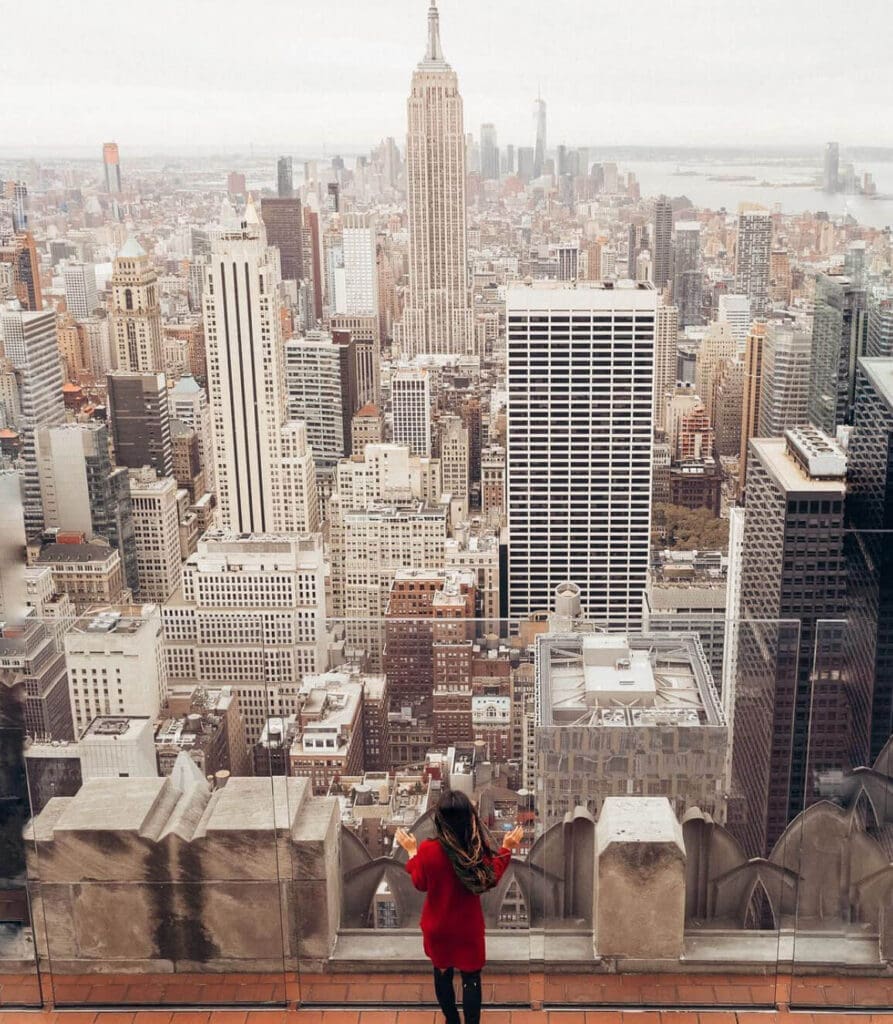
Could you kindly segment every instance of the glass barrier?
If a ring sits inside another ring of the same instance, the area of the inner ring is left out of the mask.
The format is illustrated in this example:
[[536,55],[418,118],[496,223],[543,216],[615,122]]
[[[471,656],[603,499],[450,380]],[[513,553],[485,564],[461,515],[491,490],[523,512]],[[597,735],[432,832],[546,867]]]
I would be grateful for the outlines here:
[[27,887],[23,830],[29,815],[28,793],[24,756],[24,747],[26,735],[24,681],[4,679],[0,680],[0,1008],[40,1006],[42,999],[41,981],[33,939],[33,922]]
[[[796,672],[799,622],[727,620],[719,631],[707,615],[698,633],[655,632],[622,636],[572,621],[537,638],[534,659],[537,700],[535,795],[545,841],[542,846],[544,901],[550,901],[545,930],[545,962],[575,961],[574,973],[546,976],[546,999],[551,1004],[666,1006],[775,1006],[780,931],[771,911],[777,879],[751,861],[767,827],[764,809],[782,778],[769,770],[774,736],[791,725],[779,717],[780,697]],[[733,724],[742,743],[734,750],[730,741]],[[714,679],[711,664],[723,665],[721,677]]]
[[17,657],[29,686],[4,687],[4,850],[18,850],[18,871],[8,871],[0,978],[3,1006],[207,1005],[434,1006],[434,988],[418,922],[424,895],[414,887],[396,833],[405,828],[420,842],[435,836],[434,809],[442,793],[457,789],[472,798],[494,846],[520,825],[521,845],[481,905],[486,929],[485,1003],[499,1005],[770,1006],[789,1000],[797,1005],[886,1006],[887,804],[890,700],[877,684],[884,651],[863,619],[783,620],[735,619],[620,635],[566,612],[525,622],[470,618],[462,600],[406,592],[429,615],[396,613],[381,620],[299,619],[237,612],[210,619],[200,628],[154,606],[107,608],[4,628],[4,669]]
[[848,532],[843,542],[847,577],[845,617],[820,619],[815,623],[809,672],[802,677],[803,722],[798,751],[803,768],[800,790],[792,789],[791,823],[771,854],[792,881],[794,898],[784,908],[790,922],[790,1003],[794,1007],[867,1011],[893,1006],[893,985],[887,973],[891,955],[890,913],[893,872],[891,865],[890,824],[893,819],[893,764],[891,760],[893,681],[891,658],[893,631],[893,534],[883,531]]

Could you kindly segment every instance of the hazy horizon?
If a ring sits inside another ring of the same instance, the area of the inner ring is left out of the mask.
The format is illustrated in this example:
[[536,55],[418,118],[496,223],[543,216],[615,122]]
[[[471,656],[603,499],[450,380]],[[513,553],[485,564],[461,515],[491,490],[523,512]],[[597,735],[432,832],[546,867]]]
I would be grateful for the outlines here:
[[[780,6],[761,0],[738,6],[683,0],[673,4],[644,0],[634,10],[555,0],[546,13],[539,3],[496,0],[470,10],[456,0],[440,0],[444,52],[459,76],[467,131],[478,133],[482,121],[496,123],[500,144],[533,145],[533,101],[539,89],[549,105],[549,144],[669,146],[816,146],[831,138],[852,149],[893,147],[893,132],[886,100],[893,92],[893,63],[888,60],[886,34],[869,30],[887,11],[878,0],[866,0],[858,18],[837,19],[831,33],[811,2],[792,0]],[[20,43],[6,52],[3,150],[19,154],[76,147],[89,151],[112,138],[123,148],[175,152],[180,147],[243,152],[252,146],[314,153],[363,152],[387,135],[403,138],[411,72],[424,51],[427,0],[339,1],[305,0],[299,6],[279,0],[260,0],[249,23],[233,0],[192,0],[188,5],[159,0],[151,13],[101,0],[84,0],[83,4],[60,6],[36,35],[28,8],[15,4],[6,14],[7,35]]]

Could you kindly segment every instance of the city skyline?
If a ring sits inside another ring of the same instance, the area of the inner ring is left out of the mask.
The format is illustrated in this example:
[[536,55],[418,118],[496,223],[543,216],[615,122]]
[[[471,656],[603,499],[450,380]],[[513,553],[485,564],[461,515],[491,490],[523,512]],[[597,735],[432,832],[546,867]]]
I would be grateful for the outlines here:
[[[845,145],[893,145],[893,134],[877,135],[886,120],[882,97],[893,91],[893,70],[885,58],[884,33],[860,35],[858,63],[835,60],[839,35],[829,35],[803,0],[770,8],[766,2],[741,8],[705,9],[695,0],[672,6],[648,2],[633,24],[622,10],[601,10],[596,21],[570,0],[562,0],[548,20],[501,0],[467,14],[452,0],[440,0],[444,48],[463,82],[468,126],[494,122],[503,140],[534,144],[534,101],[540,92],[549,106],[549,138],[554,141],[668,144],[806,144],[839,137]],[[295,8],[268,2],[256,13],[278,22],[277,32],[230,32],[226,11],[199,4],[176,10],[165,0],[152,21],[140,20],[140,47],[107,48],[102,33],[84,34],[84,19],[101,22],[108,5],[94,0],[83,11],[58,10],[43,42],[58,68],[52,86],[34,82],[29,47],[9,52],[4,136],[22,147],[83,145],[85,140],[114,138],[122,145],[282,145],[297,137],[331,150],[404,135],[408,53],[423,56],[418,29],[427,5],[424,0],[389,0],[386,9],[343,0],[337,21],[319,0]],[[12,10],[10,35],[28,38],[24,12]],[[751,75],[752,41],[759,37],[762,74]],[[237,60],[241,68],[262,67],[264,75],[241,74],[234,89],[231,68]],[[96,90],[111,80],[117,84],[96,104]],[[295,48],[294,40],[314,40],[313,48]],[[29,114],[36,107],[44,112],[39,120]],[[631,54],[638,72],[629,74]]]

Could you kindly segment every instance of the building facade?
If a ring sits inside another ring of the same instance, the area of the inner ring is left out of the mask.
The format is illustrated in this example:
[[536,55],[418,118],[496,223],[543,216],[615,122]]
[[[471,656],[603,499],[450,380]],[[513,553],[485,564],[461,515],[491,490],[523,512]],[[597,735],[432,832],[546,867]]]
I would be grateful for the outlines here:
[[647,575],[651,503],[651,468],[656,292],[648,286],[562,288],[539,285],[510,287],[507,298],[508,337],[507,496],[509,539],[508,562],[508,614],[515,619],[549,607],[556,586],[572,578],[581,587],[587,616],[616,628],[637,628],[641,621],[641,603]]

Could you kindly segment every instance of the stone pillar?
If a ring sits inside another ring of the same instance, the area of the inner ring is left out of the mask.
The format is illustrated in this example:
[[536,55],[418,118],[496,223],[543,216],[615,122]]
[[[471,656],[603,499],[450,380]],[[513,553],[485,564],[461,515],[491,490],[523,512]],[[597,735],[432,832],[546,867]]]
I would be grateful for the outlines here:
[[611,797],[606,799],[596,826],[596,848],[593,922],[596,953],[600,956],[640,959],[678,959],[683,952],[685,896],[685,853],[682,830],[667,798]]

